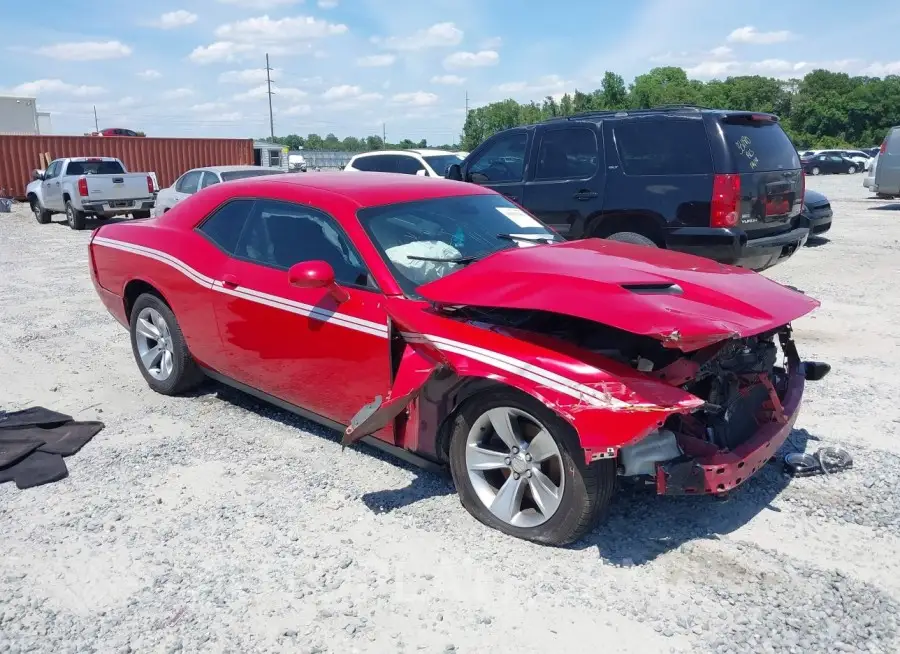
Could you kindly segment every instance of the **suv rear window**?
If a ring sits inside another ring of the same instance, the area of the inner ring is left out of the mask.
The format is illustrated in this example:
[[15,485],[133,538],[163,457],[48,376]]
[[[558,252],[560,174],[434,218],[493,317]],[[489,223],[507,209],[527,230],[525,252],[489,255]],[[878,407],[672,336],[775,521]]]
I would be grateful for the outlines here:
[[739,123],[722,122],[722,130],[738,173],[797,169],[801,167],[797,152],[792,143],[780,125],[771,122]]
[[713,170],[712,158],[704,124],[699,120],[658,120],[627,120],[616,123],[613,129],[617,148],[625,174],[637,176],[652,175],[672,175],[711,174]]
[[119,174],[124,174],[125,172],[121,164],[116,161],[70,161],[67,166],[66,171],[66,175],[83,175],[98,174],[102,175]]

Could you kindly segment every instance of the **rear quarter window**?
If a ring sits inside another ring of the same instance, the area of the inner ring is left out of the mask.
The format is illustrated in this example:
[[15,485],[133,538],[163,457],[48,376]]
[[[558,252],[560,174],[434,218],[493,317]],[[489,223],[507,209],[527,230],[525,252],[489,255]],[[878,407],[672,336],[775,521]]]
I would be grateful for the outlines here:
[[711,174],[714,170],[705,126],[701,120],[667,120],[634,120],[618,122],[613,128],[616,146],[625,174],[633,176]]
[[735,124],[723,123],[722,128],[726,143],[737,171],[743,173],[797,169],[801,167],[799,157],[794,146],[782,128],[776,123],[758,123]]

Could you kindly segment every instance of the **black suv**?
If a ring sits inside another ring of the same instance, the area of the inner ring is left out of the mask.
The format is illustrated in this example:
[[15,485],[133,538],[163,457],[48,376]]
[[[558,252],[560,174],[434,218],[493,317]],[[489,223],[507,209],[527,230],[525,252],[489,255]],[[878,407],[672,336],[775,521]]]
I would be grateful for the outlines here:
[[497,132],[470,153],[460,165],[448,168],[447,177],[491,187],[522,206],[568,239],[595,237],[677,250],[760,271],[785,260],[806,242],[809,229],[799,226],[805,181],[798,154],[774,115],[688,106],[666,107],[622,112],[591,112]]

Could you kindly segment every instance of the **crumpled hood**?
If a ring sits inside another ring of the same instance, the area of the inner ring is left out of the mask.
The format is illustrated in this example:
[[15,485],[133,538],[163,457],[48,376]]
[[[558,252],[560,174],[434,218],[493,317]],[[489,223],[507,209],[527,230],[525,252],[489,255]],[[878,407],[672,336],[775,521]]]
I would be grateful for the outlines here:
[[681,253],[597,239],[589,239],[558,244],[503,250],[417,289],[422,297],[437,304],[539,310],[578,317],[663,341],[667,346],[692,351],[729,337],[747,337],[785,325],[817,308],[819,302],[750,270],[723,265],[711,260]]

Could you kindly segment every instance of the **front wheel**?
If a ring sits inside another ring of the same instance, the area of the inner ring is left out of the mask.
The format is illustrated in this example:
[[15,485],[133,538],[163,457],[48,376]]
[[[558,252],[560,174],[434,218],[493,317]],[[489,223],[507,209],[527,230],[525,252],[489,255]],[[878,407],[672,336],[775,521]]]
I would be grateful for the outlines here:
[[857,170],[855,166],[849,166],[847,172],[849,173],[847,174],[852,174],[856,173]]
[[455,420],[450,443],[450,467],[461,503],[478,521],[512,536],[548,545],[561,546],[571,543],[589,531],[609,504],[615,489],[616,473],[614,460],[606,459],[587,466],[574,429],[560,417],[532,397],[510,388],[480,394],[463,406]]
[[38,200],[31,200],[31,207],[37,222],[40,224],[46,224],[50,222],[51,218],[51,213],[43,208]]
[[84,230],[86,223],[86,216],[84,212],[75,209],[71,201],[70,200],[66,202],[66,214],[67,224],[74,230]]
[[198,385],[203,379],[204,375],[196,364],[187,348],[183,335],[170,307],[157,295],[146,293],[139,296],[135,302],[131,312],[130,323],[131,342],[134,356],[142,375],[153,390],[164,395],[176,395]]
[[818,175],[822,172],[821,171],[819,167],[813,167],[810,172],[811,172],[812,175]]

